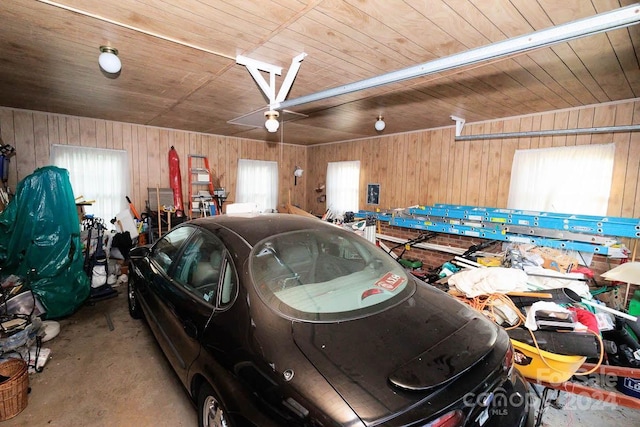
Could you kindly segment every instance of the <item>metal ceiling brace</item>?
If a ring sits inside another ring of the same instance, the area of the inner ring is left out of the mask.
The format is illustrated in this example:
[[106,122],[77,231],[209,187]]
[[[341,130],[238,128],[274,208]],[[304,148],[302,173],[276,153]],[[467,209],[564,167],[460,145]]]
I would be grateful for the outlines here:
[[456,127],[455,136],[458,137],[460,136],[464,125],[466,121],[462,118],[452,115],[449,117],[456,122]]
[[[284,101],[290,90],[294,80],[299,70],[302,61],[308,54],[302,53],[293,58],[290,67],[279,91],[276,96],[275,81],[275,75],[281,75],[283,68],[259,61],[240,55],[236,56],[236,64],[245,65],[251,75],[269,100],[270,109],[275,109],[277,104]],[[261,73],[261,71],[269,73],[269,84],[265,79]]]
[[[515,132],[511,132],[495,134],[489,134],[467,135],[461,136],[458,130],[458,123],[456,123],[456,130],[455,141],[466,141],[477,140],[500,139],[527,137],[552,136],[587,134],[628,132],[633,132],[640,131],[640,125],[631,125],[613,126],[571,129],[565,129]],[[455,120],[454,116],[450,117]]]
[[380,86],[401,81],[437,73],[525,52],[595,34],[629,26],[640,22],[640,2],[632,5],[542,30],[534,32],[424,63],[341,86],[270,105],[272,109],[283,109],[313,102],[332,97]]

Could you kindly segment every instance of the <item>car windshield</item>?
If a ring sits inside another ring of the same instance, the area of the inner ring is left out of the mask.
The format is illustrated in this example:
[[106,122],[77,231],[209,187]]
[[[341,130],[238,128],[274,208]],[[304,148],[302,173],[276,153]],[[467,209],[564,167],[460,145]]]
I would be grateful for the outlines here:
[[364,316],[383,310],[397,303],[413,292],[413,286],[403,268],[387,254],[370,242],[354,233],[337,228],[328,234],[326,229],[297,231],[281,234],[267,238],[255,246],[251,255],[250,269],[253,281],[260,295],[270,306],[284,315],[300,320],[317,321],[345,320]]

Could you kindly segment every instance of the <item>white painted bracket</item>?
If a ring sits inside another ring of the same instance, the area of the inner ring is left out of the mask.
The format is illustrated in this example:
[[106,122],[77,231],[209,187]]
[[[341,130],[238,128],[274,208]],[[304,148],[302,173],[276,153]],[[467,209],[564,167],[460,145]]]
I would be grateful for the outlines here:
[[[280,89],[276,97],[275,79],[275,75],[281,75],[283,68],[275,66],[240,55],[236,56],[236,63],[242,65],[246,66],[251,75],[268,99],[270,108],[272,110],[276,109],[279,105],[285,99],[289,92],[303,60],[308,54],[302,53],[294,57]],[[269,84],[265,79],[260,71],[269,73]]]
[[461,136],[461,134],[463,127],[465,123],[465,119],[452,115],[449,117],[456,122],[456,127],[455,136],[457,137]]

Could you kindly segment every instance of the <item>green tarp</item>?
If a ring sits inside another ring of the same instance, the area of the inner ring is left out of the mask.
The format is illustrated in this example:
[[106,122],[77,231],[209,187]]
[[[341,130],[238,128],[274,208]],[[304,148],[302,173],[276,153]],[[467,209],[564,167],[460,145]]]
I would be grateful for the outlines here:
[[83,252],[80,237],[80,226],[73,193],[67,170],[52,166],[48,166],[38,169],[19,183],[14,197],[0,215],[0,260],[1,274],[5,276],[12,274],[25,278],[30,270],[35,270],[31,277],[30,287],[47,311],[46,315],[49,319],[63,317],[75,312],[89,296],[90,288],[90,280],[83,270]]

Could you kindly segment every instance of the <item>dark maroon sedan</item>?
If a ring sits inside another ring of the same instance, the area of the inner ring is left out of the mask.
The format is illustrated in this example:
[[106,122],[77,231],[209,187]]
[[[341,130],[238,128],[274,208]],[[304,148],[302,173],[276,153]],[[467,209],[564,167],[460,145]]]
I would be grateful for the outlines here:
[[406,273],[388,254],[355,233],[313,218],[282,214],[216,216],[186,222],[167,233],[152,246],[135,248],[131,253],[128,299],[132,317],[145,317],[160,346],[199,409],[199,426],[470,426],[511,427],[525,425],[529,411],[527,385],[513,367],[513,353],[507,334],[478,312]]

